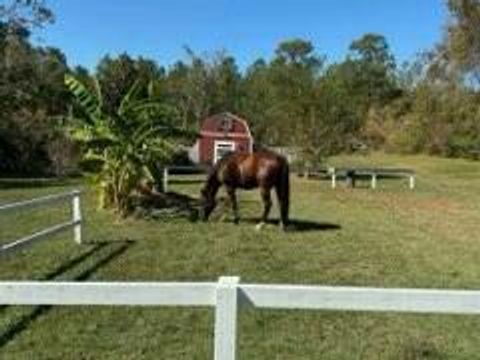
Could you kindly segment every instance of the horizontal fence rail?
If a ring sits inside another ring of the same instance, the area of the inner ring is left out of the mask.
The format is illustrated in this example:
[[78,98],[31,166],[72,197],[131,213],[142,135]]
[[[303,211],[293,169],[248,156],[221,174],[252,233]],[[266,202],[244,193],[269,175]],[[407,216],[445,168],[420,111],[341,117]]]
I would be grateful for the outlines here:
[[0,282],[0,304],[5,305],[109,305],[172,306],[215,306],[215,298],[216,283],[166,283],[144,282],[25,282]]
[[231,289],[238,293],[240,306],[252,306],[256,308],[320,310],[335,310],[418,313],[473,314],[480,314],[480,291],[466,290],[408,289],[394,289],[351,287],[336,287],[289,285],[272,285],[225,283],[222,277],[220,282],[189,283],[131,282],[43,282],[27,281],[0,282],[0,305],[148,305],[171,306],[215,306],[215,294],[219,287]]
[[76,226],[80,225],[82,223],[79,221],[70,221],[60,224],[56,225],[40,231],[33,234],[12,242],[4,245],[0,246],[0,256],[7,254],[13,251],[17,251],[32,245],[32,243],[37,242],[48,239],[49,237],[62,232]]
[[409,179],[408,186],[412,191],[415,187],[415,180],[416,178],[415,171],[410,169],[392,168],[341,168],[329,167],[327,173],[331,178],[331,186],[334,190],[337,185],[337,180],[340,176],[344,178],[353,186],[356,177],[365,177],[363,176],[371,177],[371,189],[377,189],[377,180],[381,177],[403,177]]
[[48,239],[49,237],[67,230],[73,229],[74,241],[79,244],[82,242],[82,219],[80,199],[81,192],[78,189],[70,192],[46,196],[29,200],[12,203],[8,204],[0,205],[0,214],[17,209],[32,208],[40,207],[67,200],[71,200],[71,220],[50,227],[0,246],[0,256],[6,255],[18,250],[23,249],[37,242]]
[[65,193],[64,193],[45,196],[29,200],[6,204],[0,205],[0,212],[5,211],[11,210],[19,208],[31,208],[52,203],[59,202],[64,200],[73,198],[75,196],[80,195],[80,191],[77,190]]
[[395,289],[291,285],[241,284],[238,277],[221,277],[218,282],[190,283],[123,282],[0,282],[0,305],[89,305],[166,306],[215,307],[215,317],[214,356],[215,360],[232,360],[236,359],[237,318],[239,309],[246,307],[273,309],[287,309],[353,311],[419,313],[464,314],[480,314],[480,290]]
[[205,174],[209,172],[209,167],[203,166],[167,166],[163,168],[163,184],[162,184],[164,193],[169,191],[169,181],[171,176],[176,175],[175,172],[180,172],[179,175],[201,174]]
[[241,291],[247,301],[257,308],[300,309],[341,310],[358,311],[393,312],[428,313],[469,314],[480,314],[480,291],[419,289],[391,289],[373,288],[339,287],[274,285],[241,285]]

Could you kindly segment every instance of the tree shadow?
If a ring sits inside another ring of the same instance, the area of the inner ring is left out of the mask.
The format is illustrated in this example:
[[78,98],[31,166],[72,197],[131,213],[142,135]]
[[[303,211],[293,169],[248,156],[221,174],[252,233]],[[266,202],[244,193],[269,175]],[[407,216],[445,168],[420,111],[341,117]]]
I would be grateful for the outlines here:
[[[93,247],[86,252],[68,261],[39,279],[45,281],[52,280],[79,265],[89,258],[102,252],[106,252],[100,255],[93,264],[76,275],[70,280],[75,281],[83,281],[87,279],[98,270],[117,258],[127,251],[135,242],[131,240],[120,241],[102,242],[95,243]],[[30,324],[42,316],[46,314],[54,307],[50,305],[35,306],[29,313],[23,315],[13,323],[4,331],[0,335],[0,348],[2,348],[28,328]],[[0,308],[0,312],[4,312],[11,306],[5,305]]]
[[[287,229],[288,232],[302,232],[325,231],[337,231],[343,229],[340,225],[332,223],[324,222],[318,222],[307,220],[294,219],[290,219]],[[239,222],[245,222],[255,224],[261,223],[261,218],[242,218]],[[280,226],[280,220],[278,219],[269,219],[266,224]]]

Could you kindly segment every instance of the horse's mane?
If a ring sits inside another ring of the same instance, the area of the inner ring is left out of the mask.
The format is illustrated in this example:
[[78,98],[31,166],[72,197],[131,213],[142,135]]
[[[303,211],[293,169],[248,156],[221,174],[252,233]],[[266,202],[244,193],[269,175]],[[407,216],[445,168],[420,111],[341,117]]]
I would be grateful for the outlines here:
[[222,166],[226,161],[226,158],[231,156],[231,154],[228,154],[222,158],[215,163],[209,170],[207,174],[207,177],[204,188],[207,189],[211,188],[215,185],[219,183],[217,176],[219,171]]
[[213,169],[217,170],[217,171],[226,163],[236,154],[238,154],[235,152],[230,152],[225,155],[219,160],[214,164]]

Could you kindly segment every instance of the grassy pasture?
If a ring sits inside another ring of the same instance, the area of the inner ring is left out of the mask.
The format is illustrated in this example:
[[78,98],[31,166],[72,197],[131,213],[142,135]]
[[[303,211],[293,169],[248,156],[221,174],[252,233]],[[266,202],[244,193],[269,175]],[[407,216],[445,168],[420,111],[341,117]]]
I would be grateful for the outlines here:
[[[415,168],[417,172],[417,190],[408,190],[407,180],[379,180],[378,190],[369,190],[367,181],[354,190],[341,186],[332,191],[328,182],[292,177],[292,215],[297,229],[284,234],[271,224],[260,232],[255,231],[253,220],[262,213],[258,192],[240,193],[240,210],[244,221],[238,226],[221,219],[221,204],[211,223],[195,223],[181,217],[146,221],[131,219],[119,221],[110,213],[95,211],[95,194],[87,188],[83,203],[86,220],[85,237],[89,243],[78,247],[68,233],[1,261],[0,280],[37,279],[115,281],[195,281],[214,280],[223,275],[239,275],[244,282],[404,287],[480,289],[480,180],[480,162],[376,154],[368,157],[344,157],[332,159],[332,165],[379,165]],[[240,314],[239,339],[240,359],[480,359],[480,318],[473,316],[408,315],[363,313],[295,311],[245,311]],[[124,307],[0,307],[0,359],[212,359],[213,310],[208,309],[179,309]],[[47,211],[40,209],[0,215],[0,239],[2,243],[42,226],[65,219],[69,215],[67,206],[54,206]],[[70,189],[82,184],[68,183],[49,186],[0,187],[0,204]],[[193,196],[197,195],[200,183],[191,181],[184,183],[171,183],[170,189]],[[274,206],[272,213],[276,218],[278,212]]]

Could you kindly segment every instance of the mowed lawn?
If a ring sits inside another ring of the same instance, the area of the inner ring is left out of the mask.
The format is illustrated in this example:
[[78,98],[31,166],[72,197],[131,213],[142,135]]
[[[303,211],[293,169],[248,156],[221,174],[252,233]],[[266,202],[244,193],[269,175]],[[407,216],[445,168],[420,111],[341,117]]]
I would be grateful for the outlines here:
[[[370,190],[367,181],[355,189],[347,189],[341,184],[333,191],[328,181],[308,180],[292,176],[291,216],[296,228],[285,234],[271,224],[258,233],[253,223],[262,210],[258,192],[240,193],[240,211],[244,219],[238,227],[230,222],[231,214],[222,203],[210,223],[191,222],[187,217],[171,217],[154,220],[118,220],[113,214],[96,210],[94,193],[87,185],[74,182],[52,186],[0,187],[0,204],[83,186],[86,192],[83,200],[86,244],[79,246],[74,243],[70,232],[0,261],[1,280],[22,280],[29,279],[109,281],[213,281],[224,275],[240,276],[243,282],[426,288],[451,288],[480,289],[480,162],[434,158],[423,156],[410,157],[377,154],[366,157],[343,157],[332,159],[331,164],[376,165],[410,167],[417,171],[417,189],[408,190],[408,180],[379,180],[378,190]],[[239,359],[480,359],[480,316],[414,315],[407,314],[316,311],[262,311],[245,309],[239,316]],[[213,310],[197,308],[85,307],[2,307],[0,311],[0,358],[11,359],[213,359]],[[68,205],[0,215],[0,239],[2,243],[69,217]],[[171,183],[171,190],[197,197],[201,182]],[[274,205],[271,216],[277,217],[277,209]]]

